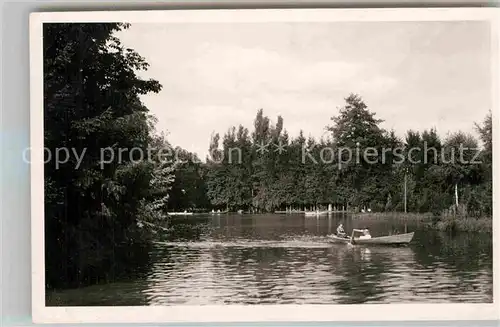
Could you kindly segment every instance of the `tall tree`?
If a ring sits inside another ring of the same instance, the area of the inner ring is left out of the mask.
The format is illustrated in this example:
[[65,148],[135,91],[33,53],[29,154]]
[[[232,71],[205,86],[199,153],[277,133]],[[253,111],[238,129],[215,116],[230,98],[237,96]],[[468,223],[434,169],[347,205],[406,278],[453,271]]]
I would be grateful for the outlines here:
[[[375,118],[375,113],[370,112],[361,97],[355,94],[350,94],[345,100],[346,104],[339,111],[339,115],[330,119],[335,123],[327,129],[331,131],[334,143],[341,155],[342,162],[339,162],[341,173],[338,182],[340,187],[344,189],[351,189],[350,195],[346,199],[348,203],[357,207],[370,206],[370,203],[380,195],[380,191],[383,187],[378,178],[379,172],[383,164],[381,159],[382,147],[385,142],[385,131],[378,125],[383,121]],[[371,155],[369,159],[367,155]]]
[[470,206],[475,208],[479,215],[483,215],[492,216],[492,196],[493,192],[492,183],[493,176],[492,163],[493,156],[492,151],[492,113],[490,111],[481,124],[475,124],[476,128],[479,133],[483,148],[478,159],[480,164],[475,163],[475,165],[480,167],[481,171],[481,184],[476,188],[475,193],[471,195],[471,199],[479,199],[476,201],[471,201]]

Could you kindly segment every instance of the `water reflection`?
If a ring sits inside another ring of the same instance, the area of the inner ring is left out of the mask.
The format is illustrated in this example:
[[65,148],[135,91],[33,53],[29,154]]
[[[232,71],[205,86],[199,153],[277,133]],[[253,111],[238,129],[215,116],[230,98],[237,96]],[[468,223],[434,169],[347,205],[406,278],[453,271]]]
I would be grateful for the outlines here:
[[[90,305],[256,304],[305,304],[435,302],[492,302],[492,241],[480,235],[449,235],[425,231],[416,226],[405,226],[416,233],[414,241],[410,247],[368,247],[329,243],[326,237],[341,222],[349,229],[360,223],[343,216],[305,218],[300,215],[247,215],[241,216],[216,215],[204,217],[174,219],[171,224],[177,233],[165,236],[152,248],[149,272],[145,277],[130,282],[62,292],[52,296],[52,303]],[[396,226],[371,221],[368,226],[374,235],[382,235]]]

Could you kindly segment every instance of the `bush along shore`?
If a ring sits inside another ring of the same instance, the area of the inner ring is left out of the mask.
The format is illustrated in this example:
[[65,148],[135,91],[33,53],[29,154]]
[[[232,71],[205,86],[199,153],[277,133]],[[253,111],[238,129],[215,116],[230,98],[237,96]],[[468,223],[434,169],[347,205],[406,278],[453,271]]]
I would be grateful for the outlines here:
[[452,209],[444,210],[432,226],[436,229],[442,231],[455,231],[491,233],[492,231],[492,216],[474,216],[469,213],[465,205],[461,205],[450,208]]
[[392,212],[370,213],[358,213],[353,215],[353,219],[358,220],[362,220],[396,222],[411,225],[415,225],[434,230],[450,232],[469,232],[492,233],[492,217],[485,216],[481,217],[475,217],[467,214],[467,212],[452,209],[445,211],[438,215],[431,213],[410,213]]

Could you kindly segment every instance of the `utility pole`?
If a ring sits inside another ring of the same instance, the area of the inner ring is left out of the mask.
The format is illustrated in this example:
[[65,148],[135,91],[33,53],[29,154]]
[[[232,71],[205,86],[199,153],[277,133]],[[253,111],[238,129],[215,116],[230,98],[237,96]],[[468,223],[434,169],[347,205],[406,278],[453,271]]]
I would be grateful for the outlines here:
[[404,212],[407,213],[407,169],[405,169],[404,178]]

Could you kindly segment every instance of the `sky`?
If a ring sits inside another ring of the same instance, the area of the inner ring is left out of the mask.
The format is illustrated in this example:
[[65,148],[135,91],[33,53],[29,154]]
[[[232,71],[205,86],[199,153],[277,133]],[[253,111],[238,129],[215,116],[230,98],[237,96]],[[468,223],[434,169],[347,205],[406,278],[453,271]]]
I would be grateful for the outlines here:
[[130,28],[117,34],[125,46],[135,49],[150,65],[149,71],[139,73],[143,77],[157,79],[163,86],[161,93],[144,95],[143,101],[157,118],[157,132],[165,132],[170,143],[196,153],[204,160],[207,153],[211,134],[217,132],[223,134],[232,126],[243,125],[251,130],[256,113],[261,107],[274,123],[278,115],[283,116],[285,129],[294,137],[302,128],[305,136],[322,137],[331,117],[337,115],[349,93],[358,93],[376,117],[384,120],[382,127],[395,130],[398,136],[403,137],[408,129],[420,131],[434,127],[442,137],[458,129],[475,135],[474,122],[481,122],[491,108],[490,43],[489,25],[485,22],[346,22],[324,23],[276,23],[132,24]]

